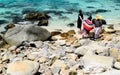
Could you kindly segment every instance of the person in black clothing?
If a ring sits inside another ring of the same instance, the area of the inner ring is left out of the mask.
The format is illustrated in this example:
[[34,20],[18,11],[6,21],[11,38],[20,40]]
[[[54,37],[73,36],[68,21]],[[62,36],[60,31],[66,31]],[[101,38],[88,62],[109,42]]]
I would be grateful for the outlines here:
[[82,10],[79,10],[78,18],[77,23],[77,28],[79,28],[81,30],[82,23],[83,17],[84,19],[83,15]]

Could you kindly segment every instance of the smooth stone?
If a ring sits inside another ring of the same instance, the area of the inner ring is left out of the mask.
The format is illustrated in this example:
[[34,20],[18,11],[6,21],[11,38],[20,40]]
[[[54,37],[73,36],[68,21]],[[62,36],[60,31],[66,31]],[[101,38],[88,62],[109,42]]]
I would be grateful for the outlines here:
[[23,61],[17,61],[9,63],[7,69],[7,75],[33,75],[38,71],[39,67],[39,63],[33,61],[25,60]]

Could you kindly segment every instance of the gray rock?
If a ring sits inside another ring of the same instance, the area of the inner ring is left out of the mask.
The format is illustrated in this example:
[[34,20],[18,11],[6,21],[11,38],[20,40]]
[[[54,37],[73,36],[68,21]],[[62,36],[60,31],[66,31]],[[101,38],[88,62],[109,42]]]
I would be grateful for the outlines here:
[[8,30],[4,36],[5,41],[9,44],[12,45],[18,46],[19,45],[24,41],[32,41],[39,40],[43,41],[48,39],[51,35],[50,32],[49,32],[45,29],[44,29],[39,26],[35,26],[31,25],[27,26],[29,25],[23,25],[21,26],[17,26],[13,28]]
[[85,68],[84,67],[84,72],[87,73],[95,73],[93,74],[98,73],[102,73],[103,72],[111,69],[113,65],[113,58],[111,57],[102,56],[94,55],[85,55],[82,59],[83,64]]

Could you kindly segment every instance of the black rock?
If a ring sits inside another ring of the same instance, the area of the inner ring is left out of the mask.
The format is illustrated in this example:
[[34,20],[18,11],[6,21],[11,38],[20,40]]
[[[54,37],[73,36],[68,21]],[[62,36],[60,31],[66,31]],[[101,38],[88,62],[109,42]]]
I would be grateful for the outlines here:
[[35,47],[36,49],[36,45],[34,43],[30,43],[31,48],[32,47]]
[[101,9],[97,9],[95,12],[96,14],[99,13],[110,12],[112,10]]
[[16,16],[14,17],[13,17],[12,21],[13,23],[17,23],[23,21],[22,17]]
[[51,17],[46,14],[42,12],[36,12],[34,13],[30,13],[26,15],[24,19],[27,20],[31,20],[36,21],[45,19],[49,19]]
[[0,34],[0,40],[2,40],[2,36]]
[[48,26],[48,20],[46,19],[42,19],[44,20],[40,20],[38,23],[38,26]]
[[75,27],[74,23],[69,23],[67,26],[73,27],[74,25]]
[[10,21],[4,20],[0,20],[0,24],[4,24],[9,22]]
[[25,14],[38,12],[39,11],[34,10],[36,9],[30,8],[26,8],[22,10],[22,14]]
[[91,6],[87,6],[87,8],[96,8],[92,6]]

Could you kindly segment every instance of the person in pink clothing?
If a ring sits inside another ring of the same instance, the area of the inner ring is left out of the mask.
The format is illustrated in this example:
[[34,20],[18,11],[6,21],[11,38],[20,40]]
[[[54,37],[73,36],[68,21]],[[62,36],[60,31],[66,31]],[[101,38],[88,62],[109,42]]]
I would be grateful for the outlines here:
[[92,16],[90,16],[85,20],[84,20],[82,24],[83,26],[83,32],[84,30],[83,34],[83,38],[88,38],[89,34],[89,33],[93,28],[93,24],[91,20],[92,20]]

